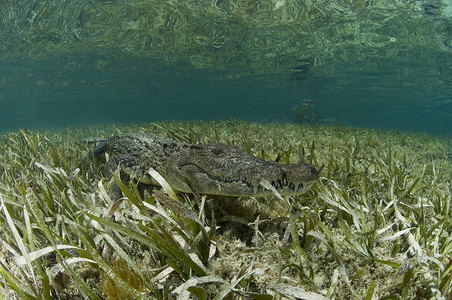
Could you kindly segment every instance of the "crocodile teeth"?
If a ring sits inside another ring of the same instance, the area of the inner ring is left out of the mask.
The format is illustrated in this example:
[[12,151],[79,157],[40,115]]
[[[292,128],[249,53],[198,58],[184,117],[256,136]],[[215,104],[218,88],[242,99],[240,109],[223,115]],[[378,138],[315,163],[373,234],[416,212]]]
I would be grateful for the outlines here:
[[225,183],[229,183],[238,182],[243,183],[248,185],[250,184],[247,180],[246,182],[246,178],[242,176],[238,177],[219,177],[215,180],[220,181]]
[[[254,194],[257,194],[259,190],[264,190],[266,189],[259,185],[255,186],[250,182],[247,181],[245,177],[241,176],[236,176],[238,177],[218,177],[218,179],[216,180],[226,183],[240,183],[245,184],[249,187],[253,189]],[[289,182],[286,178],[277,180],[271,182],[271,184],[275,189],[280,191],[285,188],[291,189],[295,194],[298,190],[303,188],[304,186],[302,183],[298,184],[291,182]]]

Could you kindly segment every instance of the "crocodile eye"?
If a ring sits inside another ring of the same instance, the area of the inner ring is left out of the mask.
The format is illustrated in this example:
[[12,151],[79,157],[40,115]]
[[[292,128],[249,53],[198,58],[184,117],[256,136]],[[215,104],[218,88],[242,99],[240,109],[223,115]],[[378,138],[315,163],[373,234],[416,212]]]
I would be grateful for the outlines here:
[[212,149],[211,152],[215,155],[217,156],[222,154],[223,153],[221,149],[215,148],[216,149]]

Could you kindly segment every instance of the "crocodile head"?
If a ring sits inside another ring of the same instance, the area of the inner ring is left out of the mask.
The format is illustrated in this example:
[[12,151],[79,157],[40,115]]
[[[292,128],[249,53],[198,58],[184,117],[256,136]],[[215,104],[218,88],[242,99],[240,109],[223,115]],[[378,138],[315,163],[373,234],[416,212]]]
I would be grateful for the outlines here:
[[164,176],[173,188],[182,192],[198,192],[204,194],[209,194],[231,196],[274,196],[273,192],[259,184],[264,180],[269,183],[282,195],[300,195],[310,188],[314,181],[319,178],[319,171],[314,167],[305,163],[283,165],[276,162],[266,161],[245,153],[236,147],[219,144],[209,145],[190,145],[189,150],[182,153],[173,153],[167,163]]

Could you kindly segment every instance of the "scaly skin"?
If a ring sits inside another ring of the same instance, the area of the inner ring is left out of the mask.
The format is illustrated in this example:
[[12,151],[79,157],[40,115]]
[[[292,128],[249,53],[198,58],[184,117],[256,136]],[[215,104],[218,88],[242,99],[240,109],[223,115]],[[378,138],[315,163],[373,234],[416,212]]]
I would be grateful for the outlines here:
[[[314,167],[306,163],[292,164],[280,164],[276,162],[266,161],[245,153],[236,147],[219,144],[191,144],[174,141],[158,135],[142,134],[122,134],[99,140],[97,146],[89,152],[85,160],[108,153],[110,158],[106,165],[107,174],[110,178],[119,165],[122,172],[143,184],[159,185],[148,173],[150,167],[154,168],[169,184],[175,191],[187,193],[233,196],[253,196],[262,197],[275,195],[272,191],[265,188],[260,184],[262,180],[266,180],[282,195],[301,195],[319,178],[319,171]],[[114,198],[120,198],[119,189],[115,187]]]

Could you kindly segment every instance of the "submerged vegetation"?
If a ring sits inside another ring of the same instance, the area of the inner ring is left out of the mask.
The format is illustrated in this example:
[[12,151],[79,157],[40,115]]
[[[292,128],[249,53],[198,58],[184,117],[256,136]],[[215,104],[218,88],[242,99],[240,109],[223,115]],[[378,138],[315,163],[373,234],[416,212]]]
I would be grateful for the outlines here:
[[[0,139],[0,233],[2,237],[0,256],[0,294],[7,299],[175,299],[231,299],[235,298],[256,299],[290,298],[317,299],[452,299],[452,223],[450,183],[452,177],[451,140],[423,135],[339,127],[318,127],[302,125],[260,124],[233,121],[229,122],[187,122],[148,124],[91,129],[71,129],[49,132],[23,131],[4,134]],[[107,194],[112,183],[104,181],[104,166],[98,161],[80,172],[77,167],[88,148],[82,139],[130,131],[155,133],[192,143],[223,143],[237,145],[245,151],[267,160],[279,157],[282,163],[305,161],[317,166],[325,165],[320,179],[309,192],[299,197],[256,199],[184,195],[174,195],[169,189],[140,194],[134,182],[124,182],[114,177],[125,196],[114,204]]]

